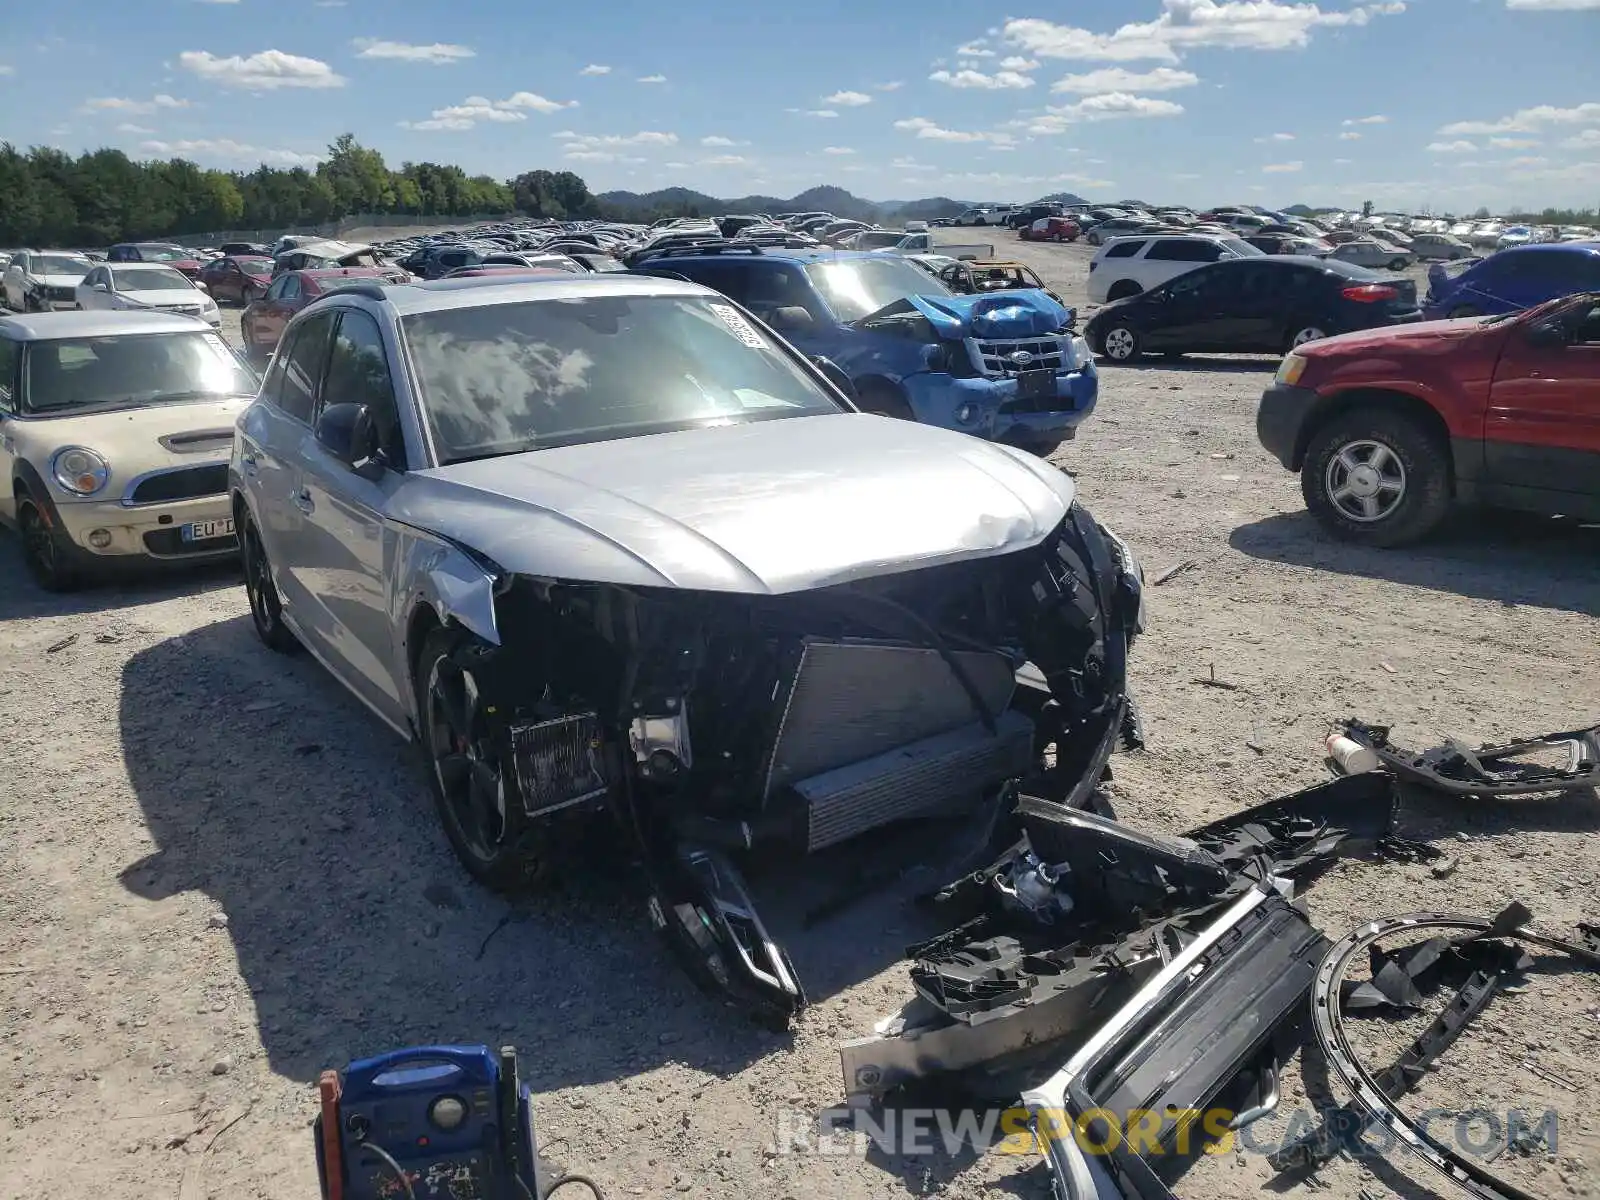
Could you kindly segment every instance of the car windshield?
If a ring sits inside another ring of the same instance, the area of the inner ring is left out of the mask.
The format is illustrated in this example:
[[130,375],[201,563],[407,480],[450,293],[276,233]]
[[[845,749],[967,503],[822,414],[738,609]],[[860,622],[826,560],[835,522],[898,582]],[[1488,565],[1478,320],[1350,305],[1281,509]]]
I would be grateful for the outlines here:
[[1219,243],[1240,257],[1258,256],[1264,253],[1261,249],[1239,238],[1221,238]]
[[148,262],[161,262],[188,261],[192,256],[190,252],[178,247],[153,244],[141,244],[137,247],[141,260]]
[[257,258],[242,258],[235,260],[242,270],[252,275],[266,277],[271,275],[273,268],[273,261]]
[[34,273],[41,275],[85,275],[94,266],[89,260],[70,256],[52,255],[40,255],[35,260]]
[[806,267],[806,273],[841,321],[848,322],[859,320],[897,301],[913,296],[951,297],[954,293],[916,267],[893,256],[871,259],[852,259],[814,263]]
[[113,273],[117,289],[121,291],[157,291],[161,290],[190,291],[192,287],[183,275],[170,269],[148,268],[131,270],[118,270]]
[[853,243],[855,248],[865,250],[896,246],[906,235],[898,231],[865,231],[857,235]]
[[442,464],[552,447],[673,431],[844,411],[810,375],[730,304],[701,296],[605,296],[550,299],[446,309],[404,317],[403,327]]
[[258,382],[253,372],[231,352],[218,334],[207,331],[158,334],[130,334],[33,342],[26,351],[22,412],[34,415],[80,414],[255,393]]

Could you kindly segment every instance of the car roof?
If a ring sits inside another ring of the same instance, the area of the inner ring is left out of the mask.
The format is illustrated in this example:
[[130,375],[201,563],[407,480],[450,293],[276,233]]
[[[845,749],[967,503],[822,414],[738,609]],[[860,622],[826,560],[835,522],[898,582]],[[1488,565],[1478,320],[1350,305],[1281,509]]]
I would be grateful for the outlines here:
[[104,268],[114,272],[121,271],[166,271],[179,275],[183,273],[169,263],[157,262],[111,262],[96,263],[96,268]]
[[751,254],[734,246],[731,254],[717,246],[702,254],[680,252],[644,259],[644,263],[675,263],[687,260],[707,260],[725,264],[740,264],[779,261],[791,262],[803,265],[840,261],[886,261],[885,256],[865,252],[838,250],[825,246],[816,248],[759,247],[760,254]]
[[[610,272],[580,275],[561,271],[549,278],[479,276],[380,286],[383,300],[400,316],[433,311],[550,299],[577,299],[593,296],[716,296],[713,290],[697,284],[652,276]],[[330,301],[347,303],[362,298],[372,298],[367,289],[342,288],[332,292],[306,311]]]
[[0,316],[0,335],[10,340],[31,342],[75,338],[115,336],[121,334],[141,334],[210,331],[210,326],[197,318],[165,313],[126,311],[61,311],[61,312]]
[[1517,247],[1511,247],[1499,252],[1499,254],[1522,255],[1556,252],[1575,252],[1590,256],[1600,255],[1600,241],[1581,241],[1561,243],[1543,243]]

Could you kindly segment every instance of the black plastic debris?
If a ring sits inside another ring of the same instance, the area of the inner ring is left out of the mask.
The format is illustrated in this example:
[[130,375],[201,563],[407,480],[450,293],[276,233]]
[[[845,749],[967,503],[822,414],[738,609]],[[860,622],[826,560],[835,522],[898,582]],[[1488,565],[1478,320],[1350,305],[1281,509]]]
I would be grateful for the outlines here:
[[1395,746],[1390,740],[1390,728],[1351,719],[1342,724],[1348,737],[1374,751],[1385,768],[1399,778],[1454,795],[1489,798],[1557,793],[1600,786],[1600,727],[1548,734],[1508,744],[1470,748],[1454,738],[1441,746],[1418,752]]

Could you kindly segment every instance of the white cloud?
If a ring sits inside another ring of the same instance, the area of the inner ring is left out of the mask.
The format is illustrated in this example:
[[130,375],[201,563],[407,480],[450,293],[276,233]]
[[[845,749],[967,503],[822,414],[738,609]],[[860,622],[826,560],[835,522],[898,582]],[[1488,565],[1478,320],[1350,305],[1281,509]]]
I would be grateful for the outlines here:
[[545,114],[577,106],[577,101],[557,102],[534,93],[524,91],[515,93],[506,99],[494,101],[482,96],[469,96],[459,104],[433,110],[427,120],[400,122],[401,127],[417,131],[460,131],[470,129],[480,122],[507,124],[526,120],[528,110]]
[[895,121],[895,128],[908,132],[913,132],[920,139],[956,142],[978,142],[990,140],[992,135],[981,132],[958,131],[943,128],[925,118],[917,117]]
[[732,139],[718,135],[704,136],[700,141],[701,145],[707,147],[732,147],[739,144]]
[[475,51],[465,45],[441,43],[422,45],[357,37],[351,45],[358,50],[357,58],[368,59],[393,60],[434,65],[447,65],[476,57]]
[[1276,174],[1298,173],[1303,170],[1303,161],[1291,161],[1287,162],[1264,165],[1261,169],[1263,173]]
[[786,112],[818,118],[837,118],[839,114],[836,110],[828,109],[810,109],[788,108]]
[[1342,126],[1349,127],[1360,125],[1379,125],[1388,123],[1389,119],[1386,115],[1372,115],[1367,117],[1346,119],[1342,122]]
[[1001,60],[1000,66],[1003,70],[1024,72],[1038,69],[1041,64],[1038,60],[1019,56],[1009,56]]
[[1199,77],[1191,72],[1165,67],[1159,67],[1143,74],[1120,67],[1110,67],[1064,77],[1052,85],[1052,91],[1081,94],[1097,94],[1121,91],[1131,93],[1167,91],[1193,86],[1199,83]]
[[5,64],[0,64],[0,76],[9,76],[14,74],[15,70],[12,66]]
[[219,86],[261,91],[285,88],[325,89],[343,87],[347,81],[324,62],[271,49],[247,56],[220,57],[204,51],[183,51],[177,59],[182,67],[201,78]]
[[1522,167],[1543,166],[1548,164],[1550,160],[1546,157],[1536,156],[1519,156],[1509,160],[1508,165],[1514,167]]
[[867,94],[855,91],[839,91],[823,98],[822,103],[826,105],[832,105],[844,107],[854,107],[866,105],[872,103],[873,98]]
[[1019,89],[1031,87],[1035,82],[1031,77],[1016,71],[1001,70],[990,76],[971,69],[963,69],[955,72],[941,70],[930,73],[929,80],[957,88],[1002,89]]
[[1117,92],[1087,97],[1081,101],[1066,106],[1047,106],[1045,115],[1038,116],[1026,125],[1028,133],[1047,136],[1063,133],[1071,126],[1083,123],[1122,119],[1167,117],[1180,115],[1186,110],[1180,105],[1169,101]]
[[1600,0],[1506,0],[1506,8],[1513,10],[1538,11],[1577,11],[1600,10]]
[[1522,138],[1492,137],[1488,139],[1488,144],[1493,147],[1503,149],[1525,149],[1540,145],[1539,138]]
[[890,92],[898,90],[904,86],[903,81],[890,81],[874,85],[874,90],[885,92]]
[[923,171],[937,169],[930,165],[922,163],[910,157],[900,157],[892,160],[891,166],[897,169],[913,171]]
[[822,154],[837,156],[844,156],[853,155],[857,152],[851,147],[828,146],[823,148]]
[[653,74],[639,77],[636,82],[643,84],[659,84],[667,82],[667,77],[661,74]]
[[1348,130],[1338,134],[1339,140],[1348,141],[1360,140],[1363,137],[1361,133],[1352,130]]
[[157,94],[147,101],[141,101],[125,98],[111,97],[90,99],[81,107],[84,112],[118,112],[133,115],[148,115],[158,111],[188,108],[191,102],[185,100],[180,100],[165,94]]
[[116,126],[116,130],[119,132],[135,134],[150,134],[154,132],[153,129],[129,122],[130,123],[122,123]]
[[1281,132],[1253,139],[1256,143],[1261,144],[1281,142],[1288,142],[1296,140],[1294,134]]
[[1545,105],[1520,110],[1496,121],[1463,121],[1444,126],[1438,131],[1443,135],[1474,135],[1539,132],[1544,126],[1600,123],[1600,103],[1590,102],[1566,109]]
[[630,135],[586,135],[568,131],[558,132],[552,136],[567,142],[569,147],[576,146],[588,149],[648,145],[676,145],[679,139],[676,133],[646,130]]
[[566,159],[574,161],[638,164],[645,162],[644,158],[619,154],[610,151],[590,150],[575,146],[569,146],[563,155]]
[[[1591,128],[1564,140],[1560,144],[1562,148],[1575,149],[1600,148],[1600,128]],[[1510,146],[1514,139],[1491,139],[1492,143],[1498,145],[1503,144]],[[1520,145],[1533,145],[1538,143],[1532,142],[1525,142]]]
[[588,64],[578,72],[582,76],[600,76],[608,74],[612,71],[612,67],[608,65],[596,64]]
[[171,142],[163,141],[148,141],[140,143],[140,150],[157,155],[190,158],[228,165],[257,165],[262,163],[287,167],[315,165],[324,156],[279,149],[264,149],[226,139],[198,139]]
[[1309,44],[1314,29],[1364,26],[1375,16],[1402,13],[1406,6],[1399,0],[1361,4],[1349,9],[1324,11],[1317,3],[1281,3],[1277,0],[1163,0],[1161,14],[1152,21],[1125,24],[1108,35],[1035,18],[1009,19],[1002,29],[1006,40],[1037,56],[1073,60],[1130,61],[1149,60],[1176,62],[1184,51],[1206,47],[1271,51],[1303,48]]
[[983,38],[958,47],[955,52],[957,56],[971,58],[988,58],[997,56],[993,49],[988,48]]
[[732,166],[745,164],[749,161],[746,157],[735,155],[722,155],[701,159],[699,166]]
[[1333,160],[1335,165],[1351,165],[1354,160],[1346,158],[1337,158]]
[[1427,152],[1442,154],[1467,153],[1476,151],[1477,147],[1473,142],[1465,140],[1457,140],[1446,142],[1433,142],[1424,147]]

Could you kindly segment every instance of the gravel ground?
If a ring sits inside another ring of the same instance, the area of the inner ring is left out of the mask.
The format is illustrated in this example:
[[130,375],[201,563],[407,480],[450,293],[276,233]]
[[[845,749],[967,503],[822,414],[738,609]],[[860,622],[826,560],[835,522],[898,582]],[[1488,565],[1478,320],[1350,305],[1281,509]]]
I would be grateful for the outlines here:
[[[672,967],[645,929],[639,905],[601,873],[564,895],[513,906],[474,887],[449,856],[412,754],[308,660],[274,657],[254,641],[237,575],[227,570],[118,584],[62,600],[33,590],[8,535],[0,538],[0,940],[0,1196],[307,1199],[316,1191],[308,1123],[319,1070],[395,1046],[434,1041],[517,1043],[537,1095],[538,1129],[553,1165],[593,1173],[612,1195],[1047,1196],[1038,1159],[998,1154],[821,1156],[775,1146],[781,1112],[831,1106],[840,1096],[836,1048],[909,995],[899,953],[922,929],[898,896],[874,897],[815,929],[800,929],[787,888],[757,880],[815,1000],[792,1039],[763,1033],[723,1016]],[[1414,746],[1451,734],[1480,741],[1593,722],[1600,707],[1600,534],[1551,522],[1467,515],[1427,547],[1390,553],[1349,548],[1322,538],[1304,513],[1296,482],[1255,444],[1252,413],[1273,362],[1230,358],[1104,370],[1100,410],[1058,461],[1078,476],[1086,502],[1137,548],[1151,577],[1188,558],[1198,565],[1151,593],[1151,628],[1133,663],[1151,749],[1116,759],[1118,812],[1132,824],[1173,831],[1325,778],[1319,743],[1332,720],[1352,714],[1387,723]],[[1583,794],[1555,803],[1472,804],[1408,798],[1403,823],[1460,862],[1446,882],[1422,866],[1343,863],[1309,893],[1312,916],[1335,938],[1367,916],[1437,907],[1487,915],[1518,896],[1552,933],[1592,915],[1600,877],[1599,804]],[[1451,1054],[1414,1107],[1556,1109],[1558,1153],[1493,1164],[1539,1195],[1593,1195],[1600,1156],[1594,1059],[1600,1048],[1600,991],[1589,977],[1565,974],[1500,1001]],[[1335,1165],[1310,1184],[1274,1185],[1261,1155],[1240,1150],[1199,1161],[1182,1183],[1186,1197],[1428,1195],[1432,1180],[1404,1162]],[[1083,297],[1087,248],[1024,245],[1003,240],[1070,301]],[[1256,1139],[1270,1144],[1309,1103],[1297,1066],[1285,1078],[1283,1108]],[[1382,1058],[1415,1029],[1365,1022],[1359,1032]],[[1237,691],[1193,685],[1214,667]]]

